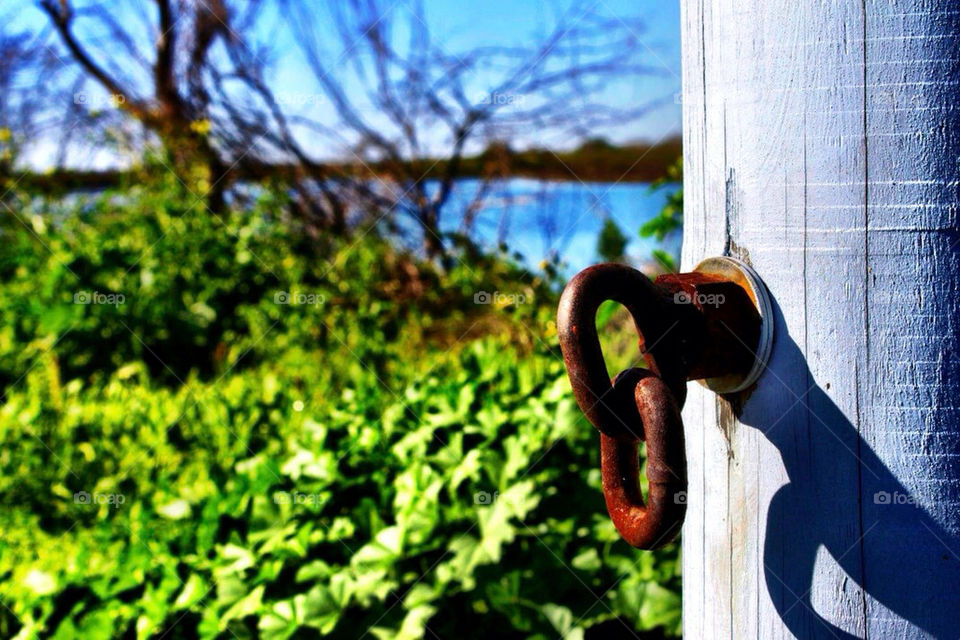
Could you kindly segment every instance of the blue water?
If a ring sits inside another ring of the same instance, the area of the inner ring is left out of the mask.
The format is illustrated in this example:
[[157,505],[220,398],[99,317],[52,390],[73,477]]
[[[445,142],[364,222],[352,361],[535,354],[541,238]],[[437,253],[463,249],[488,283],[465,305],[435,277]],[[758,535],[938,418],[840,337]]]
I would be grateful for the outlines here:
[[[596,252],[597,239],[605,218],[610,216],[630,240],[625,251],[631,262],[639,266],[650,261],[653,249],[661,248],[679,260],[680,237],[669,238],[662,244],[651,238],[640,238],[638,229],[660,211],[670,193],[677,189],[679,185],[666,185],[653,190],[645,183],[592,183],[545,181],[515,178],[498,182],[489,192],[476,216],[470,236],[485,246],[494,247],[504,242],[510,251],[519,253],[526,264],[534,268],[543,260],[557,256],[564,265],[564,272],[571,274],[600,260]],[[443,231],[461,231],[465,211],[475,197],[480,181],[472,179],[459,181],[454,189],[449,205],[444,209],[441,227]]]

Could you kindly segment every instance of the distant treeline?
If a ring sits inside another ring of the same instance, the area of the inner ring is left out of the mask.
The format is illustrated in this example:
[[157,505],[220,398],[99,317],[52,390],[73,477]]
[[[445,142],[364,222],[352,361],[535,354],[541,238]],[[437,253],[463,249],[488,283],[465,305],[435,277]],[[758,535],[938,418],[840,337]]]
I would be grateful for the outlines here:
[[[480,155],[463,158],[459,174],[470,178],[486,175],[502,163],[504,175],[508,176],[555,180],[575,180],[605,182],[621,181],[634,182],[648,182],[664,177],[669,166],[673,164],[681,154],[681,138],[675,137],[653,144],[640,143],[621,146],[614,145],[602,139],[589,140],[575,150],[559,152],[538,148],[522,151],[512,151],[505,146],[493,145]],[[439,174],[445,169],[445,162],[439,162],[433,171]]]
[[[492,144],[482,153],[461,158],[453,173],[462,178],[487,177],[521,177],[546,180],[575,180],[594,182],[648,182],[665,177],[668,168],[681,154],[681,138],[670,138],[656,144],[614,145],[602,139],[589,140],[572,151],[556,151],[539,148],[517,151],[512,150],[505,144]],[[238,164],[230,170],[226,178],[228,182],[284,179],[308,173],[319,179],[346,174],[353,176],[368,174],[385,178],[395,173],[388,164],[371,163],[318,164],[311,167],[287,164],[267,164],[251,162]],[[24,190],[45,193],[112,188],[136,180],[137,170],[116,170],[94,171],[60,169],[52,171],[13,176]],[[448,172],[450,160],[425,158],[410,162],[406,168],[416,165],[424,179],[440,178]]]

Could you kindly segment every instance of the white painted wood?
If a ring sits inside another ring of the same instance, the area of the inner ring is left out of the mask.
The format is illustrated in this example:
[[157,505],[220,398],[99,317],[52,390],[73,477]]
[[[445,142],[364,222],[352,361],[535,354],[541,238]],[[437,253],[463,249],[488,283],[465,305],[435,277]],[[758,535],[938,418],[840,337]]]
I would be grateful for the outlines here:
[[945,0],[847,3],[786,0],[686,0],[682,2],[685,204],[683,266],[687,271],[704,257],[728,253],[750,262],[767,284],[778,306],[775,345],[770,366],[753,392],[730,403],[692,384],[685,409],[690,487],[683,537],[685,635],[690,638],[891,637],[960,637],[960,233],[960,8]]

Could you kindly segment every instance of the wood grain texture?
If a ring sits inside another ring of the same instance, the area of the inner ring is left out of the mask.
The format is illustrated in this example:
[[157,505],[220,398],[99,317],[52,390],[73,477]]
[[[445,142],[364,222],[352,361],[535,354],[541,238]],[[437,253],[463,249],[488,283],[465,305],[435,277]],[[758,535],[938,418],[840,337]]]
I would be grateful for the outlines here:
[[685,635],[691,638],[960,637],[960,284],[960,7],[941,1],[834,3],[786,1],[683,0],[682,5],[685,204],[683,266],[686,271],[704,257],[728,253],[750,262],[767,284],[776,302],[776,338],[771,364],[753,392],[724,400],[692,384],[684,412],[690,486],[683,538]]

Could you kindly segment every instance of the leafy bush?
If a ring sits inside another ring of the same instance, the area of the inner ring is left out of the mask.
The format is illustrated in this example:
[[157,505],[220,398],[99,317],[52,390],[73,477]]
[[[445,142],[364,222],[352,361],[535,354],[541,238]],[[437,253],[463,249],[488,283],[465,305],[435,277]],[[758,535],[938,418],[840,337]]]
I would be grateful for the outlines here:
[[608,217],[605,220],[597,241],[597,255],[604,261],[619,261],[623,260],[625,248],[629,241],[617,224],[612,218]]
[[[676,545],[655,553],[636,552],[620,540],[605,513],[600,487],[597,437],[574,403],[552,336],[555,286],[499,259],[463,252],[445,272],[397,251],[373,233],[320,246],[304,246],[269,194],[252,210],[219,220],[190,208],[190,200],[175,189],[129,189],[80,212],[37,202],[22,210],[24,225],[6,224],[0,254],[0,365],[6,394],[0,410],[0,528],[0,634],[4,637],[311,637],[420,637],[429,631],[442,637],[578,636],[607,628],[679,631],[679,565]],[[123,304],[73,304],[78,290],[125,295]],[[510,292],[525,304],[474,304],[478,291]],[[284,304],[275,297],[281,292],[316,295],[315,304]]]
[[[5,241],[0,248],[0,315],[0,383],[4,386],[17,379],[35,358],[56,344],[64,378],[86,377],[136,361],[145,361],[153,377],[166,384],[181,384],[191,372],[203,377],[273,358],[273,354],[295,345],[309,350],[336,344],[337,327],[362,328],[359,338],[405,348],[428,332],[445,331],[475,315],[474,292],[508,286],[531,302],[548,291],[544,281],[499,260],[455,258],[447,273],[402,253],[370,230],[358,232],[359,238],[331,239],[322,244],[306,243],[296,225],[281,218],[279,199],[268,192],[252,210],[234,212],[228,221],[207,212],[192,194],[181,189],[133,188],[126,192],[109,194],[76,214],[42,201],[28,204],[0,230]],[[293,304],[275,304],[285,294]],[[446,328],[432,320],[439,313]],[[535,307],[521,305],[520,314]],[[107,304],[79,304],[101,300]]]
[[[666,237],[682,232],[683,220],[683,192],[682,187],[671,192],[666,203],[657,216],[651,219],[641,226],[639,233],[641,237],[653,237],[662,242]],[[681,156],[668,169],[666,175],[651,184],[651,189],[655,189],[669,183],[682,184],[683,161]],[[666,271],[677,272],[677,266],[672,256],[661,249],[654,249],[654,257]]]

